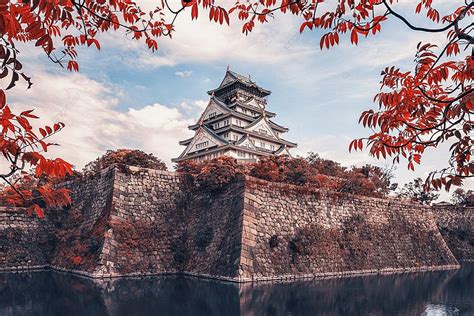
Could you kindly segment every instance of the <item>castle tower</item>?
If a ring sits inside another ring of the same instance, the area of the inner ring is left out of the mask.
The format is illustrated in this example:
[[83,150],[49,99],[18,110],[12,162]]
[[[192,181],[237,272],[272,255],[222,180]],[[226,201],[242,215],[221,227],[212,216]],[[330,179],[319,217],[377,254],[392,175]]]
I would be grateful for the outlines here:
[[275,155],[290,155],[289,149],[294,148],[298,145],[280,137],[289,129],[273,122],[275,114],[266,110],[267,101],[266,97],[272,92],[258,86],[250,77],[246,77],[236,73],[227,68],[226,73],[219,87],[208,92],[210,99],[209,103],[196,124],[189,126],[190,129],[195,131],[195,135],[191,138],[179,142],[186,147],[182,154],[177,158],[173,159],[173,163],[191,159],[197,161],[203,161],[222,156],[228,156],[236,158],[240,162],[254,162],[263,157]]

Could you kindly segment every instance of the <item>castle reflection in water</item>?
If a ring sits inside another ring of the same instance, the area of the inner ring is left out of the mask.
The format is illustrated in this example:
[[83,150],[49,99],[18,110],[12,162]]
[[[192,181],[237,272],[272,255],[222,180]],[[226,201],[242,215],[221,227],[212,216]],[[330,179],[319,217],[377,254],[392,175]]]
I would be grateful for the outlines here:
[[416,273],[401,275],[357,277],[342,279],[307,281],[297,281],[289,283],[250,283],[241,285],[184,277],[154,277],[138,279],[121,279],[97,282],[79,277],[57,273],[51,271],[19,274],[0,274],[0,315],[283,315],[474,315],[474,263],[467,263],[459,270]]

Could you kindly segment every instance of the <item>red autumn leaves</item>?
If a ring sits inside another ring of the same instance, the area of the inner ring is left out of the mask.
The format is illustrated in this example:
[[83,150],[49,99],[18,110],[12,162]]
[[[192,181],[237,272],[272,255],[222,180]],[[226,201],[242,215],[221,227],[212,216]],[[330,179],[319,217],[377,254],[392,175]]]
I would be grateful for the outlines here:
[[[349,34],[350,43],[357,45],[361,37],[367,37],[381,32],[382,26],[389,18],[396,19],[405,27],[420,32],[445,33],[449,43],[439,49],[428,43],[417,47],[414,71],[403,72],[396,67],[387,67],[382,73],[382,91],[376,95],[374,100],[380,107],[379,111],[369,110],[362,113],[359,121],[374,132],[368,137],[354,140],[349,144],[349,150],[362,150],[365,142],[372,155],[378,158],[392,157],[394,162],[399,162],[401,157],[406,158],[409,169],[414,170],[416,164],[420,164],[425,150],[429,148],[435,148],[443,142],[449,142],[451,154],[447,167],[432,173],[427,183],[437,189],[444,187],[448,189],[453,185],[460,185],[463,179],[474,176],[474,165],[472,159],[474,143],[470,136],[473,126],[473,103],[472,82],[474,77],[473,56],[462,54],[463,50],[470,51],[470,47],[474,42],[472,35],[473,25],[465,23],[474,13],[474,3],[468,3],[443,16],[433,5],[432,0],[420,0],[414,8],[415,14],[424,15],[431,22],[444,24],[438,27],[421,27],[412,24],[394,9],[396,1],[378,0],[359,1],[355,0],[331,2],[320,0],[305,3],[287,0],[238,3],[230,11],[237,10],[239,19],[244,21],[242,32],[247,33],[253,30],[255,17],[263,23],[276,11],[283,13],[290,12],[304,18],[299,31],[318,29],[325,31],[320,40],[321,49],[339,45],[342,35]],[[447,57],[457,57],[457,60],[446,60]]]
[[[373,156],[383,158],[392,157],[394,162],[399,162],[401,157],[407,159],[409,169],[422,162],[424,152],[445,142],[449,142],[451,155],[447,167],[431,175],[428,180],[433,187],[438,188],[461,184],[463,179],[474,175],[472,130],[474,110],[472,87],[474,63],[473,58],[465,53],[473,43],[472,24],[464,23],[474,14],[473,3],[460,6],[448,14],[442,14],[432,6],[432,0],[420,0],[414,8],[414,14],[425,15],[429,23],[443,23],[438,27],[425,28],[412,25],[393,8],[395,2],[390,0],[343,0],[333,1],[265,0],[237,2],[228,10],[215,4],[213,0],[185,0],[175,8],[166,0],[150,11],[144,11],[131,0],[60,0],[0,1],[0,32],[4,41],[0,49],[0,80],[5,81],[6,90],[14,88],[19,80],[24,80],[31,87],[31,80],[23,71],[15,42],[30,42],[45,53],[52,61],[72,71],[79,71],[77,47],[101,48],[97,34],[124,29],[134,40],[143,40],[146,46],[153,51],[159,49],[158,38],[173,35],[175,19],[184,11],[190,12],[192,20],[197,19],[202,8],[208,11],[210,20],[221,25],[230,23],[229,15],[235,14],[242,23],[242,32],[247,34],[255,29],[256,22],[267,23],[276,17],[273,13],[290,14],[301,17],[300,31],[319,29],[326,33],[321,36],[320,47],[330,48],[339,44],[347,36],[351,43],[357,45],[362,37],[378,34],[387,19],[398,19],[399,24],[417,31],[445,33],[448,41],[446,46],[438,48],[430,44],[418,45],[414,70],[404,72],[396,67],[387,67],[382,73],[381,91],[374,98],[380,109],[364,111],[359,122],[372,130],[370,136],[350,142],[350,150],[362,150],[365,145]],[[29,121],[36,118],[29,109],[16,116],[6,104],[5,95],[2,90],[0,104],[1,125],[0,146],[4,159],[12,168],[1,176],[12,184],[7,187],[8,195],[2,195],[2,199],[31,207],[30,211],[42,217],[42,205],[47,202],[62,205],[68,201],[65,192],[53,190],[51,180],[71,173],[71,166],[60,158],[49,159],[42,155],[51,144],[45,140],[63,128],[61,123],[34,132]],[[23,165],[31,166],[35,171],[27,179]]]
[[[2,170],[0,176],[8,185],[1,190],[0,202],[12,205],[28,207],[28,213],[35,214],[40,218],[44,216],[43,207],[57,207],[69,204],[71,200],[66,189],[54,189],[51,180],[64,178],[67,174],[72,174],[72,166],[60,158],[52,159],[47,158],[43,155],[53,144],[48,142],[49,137],[60,131],[65,126],[61,122],[54,124],[53,127],[47,126],[35,130],[30,123],[30,119],[37,119],[38,117],[32,114],[32,110],[25,111],[17,115],[12,112],[6,101],[5,93],[0,89],[0,150],[4,159],[9,165],[8,170]],[[32,168],[32,173],[27,171]]]
[[[363,126],[371,129],[375,133],[366,139],[371,154],[378,158],[393,157],[393,162],[400,162],[400,156],[408,160],[408,168],[414,170],[416,164],[420,164],[425,150],[429,148],[434,148],[447,141],[450,145],[451,156],[448,167],[438,172],[433,172],[428,178],[428,184],[437,189],[444,187],[449,190],[452,185],[461,185],[463,178],[474,176],[474,164],[472,160],[474,141],[470,135],[474,123],[470,117],[474,114],[472,83],[474,79],[474,63],[471,56],[466,56],[464,60],[439,62],[440,56],[432,52],[436,47],[430,44],[419,44],[415,60],[416,66],[414,71],[403,72],[393,67],[385,69],[382,73],[382,91],[375,96],[375,100],[379,105],[380,111],[369,110],[362,113],[359,121]],[[350,143],[349,150],[361,150],[363,146],[361,138]],[[445,51],[451,46],[447,45]]]
[[392,174],[390,170],[385,170],[375,166],[370,166],[346,168],[333,161],[321,158],[317,155],[311,154],[306,158],[293,158],[285,156],[276,156],[265,158],[256,163],[250,164],[238,164],[234,158],[226,157],[221,157],[200,163],[192,161],[185,161],[178,164],[177,172],[190,176],[194,183],[199,189],[212,191],[220,190],[233,181],[239,175],[249,175],[261,179],[273,182],[287,183],[304,187],[321,188],[329,190],[375,197],[385,197],[394,187],[391,183]]

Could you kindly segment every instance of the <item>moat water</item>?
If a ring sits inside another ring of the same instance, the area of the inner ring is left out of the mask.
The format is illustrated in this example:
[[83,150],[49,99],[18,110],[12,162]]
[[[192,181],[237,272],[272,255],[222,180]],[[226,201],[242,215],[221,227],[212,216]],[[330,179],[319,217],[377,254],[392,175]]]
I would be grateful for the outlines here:
[[467,263],[459,270],[406,274],[400,275],[355,277],[351,278],[313,281],[298,281],[289,283],[241,285],[191,278],[177,277],[157,277],[141,279],[125,279],[96,283],[88,279],[48,271],[16,274],[0,274],[0,315],[184,315],[437,315],[474,315],[474,263]]

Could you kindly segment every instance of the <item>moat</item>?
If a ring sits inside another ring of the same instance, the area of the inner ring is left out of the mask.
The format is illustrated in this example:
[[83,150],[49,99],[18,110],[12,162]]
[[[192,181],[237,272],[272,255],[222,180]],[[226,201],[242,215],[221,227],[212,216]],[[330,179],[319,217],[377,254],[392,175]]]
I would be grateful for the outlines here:
[[157,277],[138,279],[122,279],[100,283],[95,283],[91,280],[50,271],[15,274],[0,274],[0,315],[284,315],[464,315],[474,315],[474,263],[466,263],[458,270],[378,276],[356,277],[341,279],[306,281],[266,284],[260,283],[239,285],[231,283],[223,283],[193,278],[175,277]]

